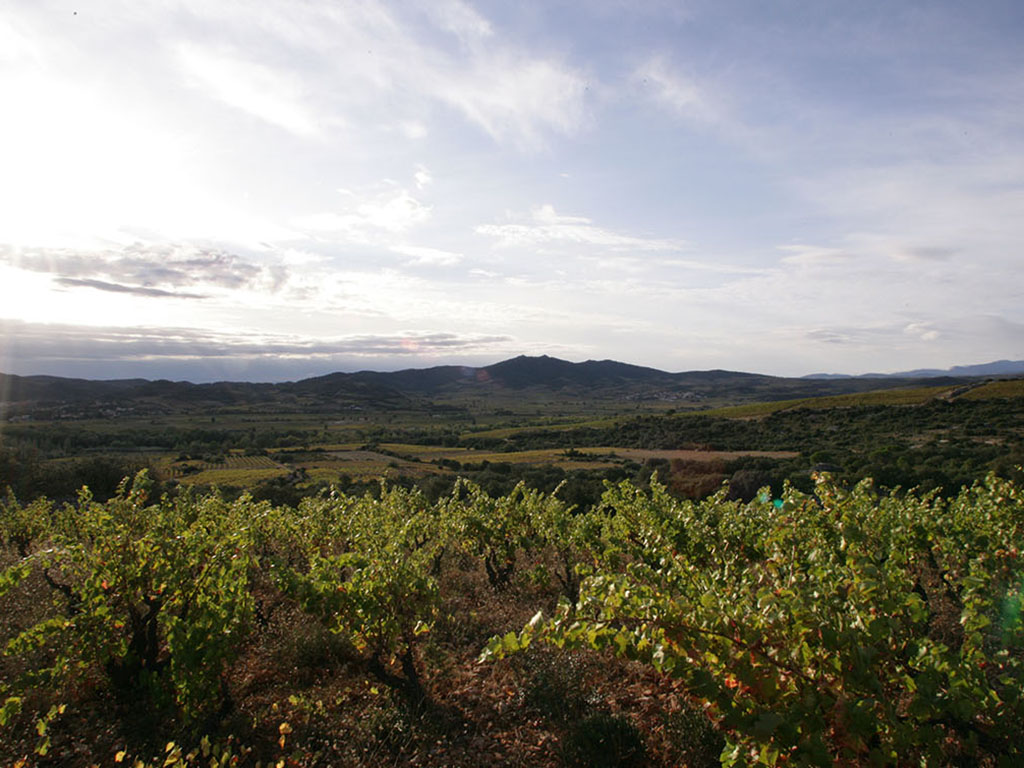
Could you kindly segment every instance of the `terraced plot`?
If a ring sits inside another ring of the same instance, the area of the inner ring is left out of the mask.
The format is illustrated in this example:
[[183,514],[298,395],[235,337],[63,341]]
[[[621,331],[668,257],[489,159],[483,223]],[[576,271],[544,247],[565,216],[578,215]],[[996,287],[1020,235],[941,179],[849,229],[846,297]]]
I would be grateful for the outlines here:
[[289,469],[268,456],[256,455],[227,455],[220,461],[186,460],[171,463],[161,472],[167,477],[189,484],[250,485],[280,475],[288,473]]

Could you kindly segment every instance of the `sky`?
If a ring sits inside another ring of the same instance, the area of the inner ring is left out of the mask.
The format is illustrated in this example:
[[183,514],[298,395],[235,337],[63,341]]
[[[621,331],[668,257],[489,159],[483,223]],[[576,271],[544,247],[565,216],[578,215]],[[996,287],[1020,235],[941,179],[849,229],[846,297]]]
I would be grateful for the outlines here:
[[791,376],[823,372],[886,372],[1024,358],[1024,6],[1020,1],[887,0],[527,0],[516,2],[329,0],[77,0],[7,0],[0,16],[0,372],[99,378],[283,381],[331,372],[492,363],[521,354],[622,361],[676,372],[717,368]]

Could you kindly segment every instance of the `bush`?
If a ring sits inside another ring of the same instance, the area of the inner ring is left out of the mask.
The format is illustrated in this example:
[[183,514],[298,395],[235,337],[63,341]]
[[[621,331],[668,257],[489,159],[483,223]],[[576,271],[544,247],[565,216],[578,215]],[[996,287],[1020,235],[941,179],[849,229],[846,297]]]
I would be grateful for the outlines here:
[[640,732],[632,722],[623,717],[605,713],[595,713],[572,724],[563,742],[561,757],[564,765],[570,768],[631,768],[646,765],[646,751]]

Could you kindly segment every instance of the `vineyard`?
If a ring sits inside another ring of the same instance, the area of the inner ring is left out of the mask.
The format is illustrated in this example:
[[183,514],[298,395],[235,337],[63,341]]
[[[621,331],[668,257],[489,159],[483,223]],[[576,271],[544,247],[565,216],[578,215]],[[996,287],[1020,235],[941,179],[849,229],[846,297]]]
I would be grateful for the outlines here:
[[267,456],[228,455],[212,461],[204,460],[180,460],[169,464],[165,472],[169,478],[182,478],[198,472],[211,472],[233,470],[266,470],[281,471],[285,469],[282,465]]
[[626,482],[608,485],[600,503],[583,511],[524,485],[497,499],[465,480],[435,503],[416,491],[389,486],[359,497],[332,490],[289,507],[180,488],[176,495],[151,498],[152,483],[143,471],[105,503],[83,491],[75,503],[4,501],[0,511],[0,762],[21,766],[394,765],[689,766],[716,765],[1020,765],[1024,759],[1024,621],[1024,488],[994,475],[952,497],[878,492],[869,480],[846,488],[821,475],[811,492],[762,490],[751,502],[728,500],[727,489],[699,502],[678,499],[655,481],[648,492]]

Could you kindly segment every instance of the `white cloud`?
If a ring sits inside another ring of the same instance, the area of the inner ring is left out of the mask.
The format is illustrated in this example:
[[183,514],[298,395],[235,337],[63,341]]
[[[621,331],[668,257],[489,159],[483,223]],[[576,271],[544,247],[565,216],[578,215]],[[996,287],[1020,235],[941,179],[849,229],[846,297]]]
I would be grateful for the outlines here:
[[659,55],[650,58],[634,70],[633,81],[645,89],[656,102],[677,116],[706,123],[718,123],[722,121],[721,107],[713,103],[706,91],[695,79],[684,74],[670,64],[666,57]]
[[915,322],[909,324],[904,327],[903,331],[905,335],[916,337],[924,341],[933,341],[939,339],[941,335],[939,331],[935,329],[932,323],[926,322]]
[[343,189],[342,193],[347,199],[340,212],[324,212],[297,217],[291,222],[294,227],[311,233],[336,235],[357,242],[378,242],[385,238],[403,233],[428,220],[431,215],[431,207],[422,203],[404,188],[393,188],[363,196]]
[[422,165],[419,165],[414,175],[414,181],[418,189],[422,190],[431,184],[433,180],[431,175],[427,168]]
[[4,59],[13,62],[19,59],[30,61],[35,64],[40,61],[40,54],[37,47],[30,38],[17,30],[11,20],[4,18],[0,18],[0,60]]
[[318,264],[322,265],[328,263],[330,258],[322,254],[315,253],[301,249],[289,247],[281,250],[278,253],[282,263],[286,266],[307,267]]
[[941,262],[949,260],[957,253],[958,249],[946,246],[923,246],[919,245],[901,248],[892,252],[892,258],[899,261],[916,262]]
[[782,264],[804,267],[824,267],[843,264],[849,260],[850,255],[842,249],[812,245],[795,244],[791,245],[778,246],[776,249],[786,254],[780,260]]
[[456,35],[465,45],[475,45],[494,36],[494,31],[489,21],[481,15],[467,3],[460,0],[434,0],[424,5],[436,25]]
[[[795,349],[802,348],[808,364],[813,365],[813,355],[821,356],[814,370],[840,370],[848,373],[889,372],[919,368],[944,368],[954,365],[984,362],[1007,357],[1018,359],[1024,355],[1024,324],[997,315],[978,313],[961,315],[950,314],[940,319],[923,319],[910,322],[867,321],[861,324],[824,324],[818,327],[776,326],[773,345],[790,346]],[[803,341],[813,342],[809,350]],[[878,350],[885,350],[881,357]]]
[[189,82],[209,93],[213,98],[303,138],[320,135],[321,127],[314,112],[307,107],[301,93],[302,89],[297,78],[258,62],[246,60],[231,51],[200,46],[192,43],[180,43],[177,47],[178,58]]
[[435,248],[410,245],[398,245],[391,248],[393,252],[412,257],[406,264],[410,266],[451,266],[458,263],[464,258],[463,254]]
[[408,120],[399,124],[399,129],[404,136],[411,140],[415,140],[423,138],[429,133],[427,127],[423,122],[416,120]]
[[58,284],[70,288],[79,287],[144,296],[182,296],[188,298],[201,298],[197,293],[252,291],[275,293],[287,282],[286,266],[259,264],[218,247],[206,247],[188,243],[148,243],[136,242],[121,248],[89,251],[52,248],[14,248],[0,244],[0,263],[21,270],[50,274]]
[[358,204],[355,210],[363,222],[371,226],[390,232],[401,232],[425,221],[430,217],[431,209],[416,199],[403,188],[394,194]]
[[98,238],[115,239],[125,223],[148,226],[190,216],[197,207],[218,208],[190,185],[191,157],[182,135],[99,78],[85,78],[78,83],[51,66],[6,72],[0,67],[0,103],[4,104],[4,118],[0,122],[0,167],[4,176],[0,189],[0,242],[69,246],[95,242]]
[[[321,100],[364,122],[367,110],[391,110],[397,98],[412,108],[443,104],[453,108],[496,140],[529,150],[543,145],[549,133],[571,135],[583,125],[586,78],[558,56],[535,51],[504,38],[486,18],[468,4],[457,0],[422,5],[430,24],[459,38],[460,46],[433,41],[417,23],[417,15],[380,0],[348,4],[265,2],[256,10],[194,1],[188,7],[198,18],[227,27],[238,38],[271,50],[285,49],[305,59],[305,77],[318,82]],[[216,58],[198,68],[215,92],[263,118],[301,130],[313,127],[288,77],[275,70],[254,71]],[[413,139],[426,133],[423,118],[405,122],[403,131]],[[269,85],[267,97],[255,86]]]
[[584,95],[586,84],[582,76],[556,61],[535,59],[512,52],[500,50],[494,53],[483,54],[467,68],[452,60],[425,74],[429,91],[458,109],[498,141],[509,140],[524,149],[531,149],[543,144],[544,134],[549,131],[571,136],[582,126],[584,115]]
[[249,328],[225,332],[186,327],[154,327],[84,326],[19,322],[0,319],[0,334],[6,339],[3,362],[7,372],[72,371],[94,377],[105,371],[107,378],[141,367],[146,371],[170,365],[180,379],[182,370],[202,371],[202,379],[223,378],[226,364],[229,368],[273,370],[279,379],[292,378],[300,365],[318,364],[321,373],[360,359],[388,359],[449,354],[477,354],[514,349],[511,336],[400,329],[390,333],[350,334],[315,338],[278,333],[268,333]]
[[476,233],[496,238],[498,246],[506,248],[557,245],[574,245],[591,246],[617,251],[669,252],[683,250],[687,245],[681,240],[640,237],[622,234],[596,226],[586,217],[559,215],[551,205],[543,205],[532,210],[529,216],[520,222],[503,224],[487,224],[476,227]]

